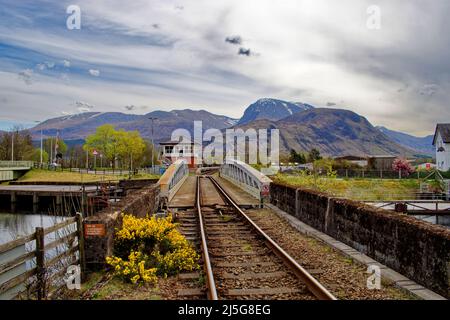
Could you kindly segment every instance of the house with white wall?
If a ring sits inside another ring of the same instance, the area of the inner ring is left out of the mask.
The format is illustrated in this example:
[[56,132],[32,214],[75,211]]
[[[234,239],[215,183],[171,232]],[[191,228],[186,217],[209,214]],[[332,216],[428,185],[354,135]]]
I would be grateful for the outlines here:
[[433,141],[433,146],[435,146],[436,152],[436,168],[442,171],[446,171],[450,170],[450,124],[437,124],[435,133]]

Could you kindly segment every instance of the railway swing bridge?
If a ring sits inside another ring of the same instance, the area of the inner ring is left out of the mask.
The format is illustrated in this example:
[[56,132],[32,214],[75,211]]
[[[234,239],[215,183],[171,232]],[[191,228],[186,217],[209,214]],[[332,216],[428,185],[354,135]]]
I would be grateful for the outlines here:
[[[183,299],[280,299],[335,300],[336,298],[304,268],[286,252],[258,226],[257,219],[251,217],[246,211],[251,208],[260,207],[268,194],[271,180],[253,168],[238,160],[229,160],[217,170],[219,174],[213,174],[211,170],[190,176],[186,161],[180,160],[173,163],[159,181],[163,203],[175,217],[180,226],[180,230],[201,254],[200,264],[203,272],[180,274],[180,281],[190,281],[189,284],[178,290],[178,298]],[[203,279],[203,281],[191,281],[196,279]]]

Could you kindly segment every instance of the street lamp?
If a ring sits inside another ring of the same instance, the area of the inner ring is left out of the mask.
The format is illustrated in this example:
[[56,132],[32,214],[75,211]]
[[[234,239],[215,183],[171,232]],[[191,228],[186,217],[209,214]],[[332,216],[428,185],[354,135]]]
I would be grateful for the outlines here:
[[[43,128],[41,127],[40,144],[40,167],[42,170],[43,164]],[[39,124],[41,122],[39,121],[35,121],[35,123]]]
[[13,129],[11,133],[11,161],[14,162],[14,142],[15,136],[18,136],[19,130],[17,129]]
[[152,146],[151,161],[151,165],[153,171],[154,169],[154,138],[153,140],[154,132],[154,120],[158,120],[158,118],[154,117],[149,117],[149,121],[150,120],[152,121],[151,128],[151,142]]

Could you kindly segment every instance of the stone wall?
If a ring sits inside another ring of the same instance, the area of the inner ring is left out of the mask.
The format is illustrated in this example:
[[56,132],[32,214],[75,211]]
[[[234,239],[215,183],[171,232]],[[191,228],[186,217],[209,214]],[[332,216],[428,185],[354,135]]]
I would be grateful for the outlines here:
[[[114,246],[114,234],[116,229],[121,227],[122,222],[121,217],[121,212],[131,214],[138,217],[144,217],[148,214],[156,213],[159,205],[159,185],[155,184],[154,185],[129,193],[118,205],[107,208],[94,215],[84,219],[85,239],[85,252],[86,262],[88,270],[95,270],[104,267],[105,258],[113,254]],[[86,234],[90,229],[89,224],[94,225],[96,233]]]
[[362,203],[343,199],[336,199],[315,191],[299,189],[276,183],[272,183],[270,189],[270,199],[271,203],[309,225],[354,248],[428,288],[450,299],[450,230],[442,226],[435,225],[404,215],[366,205]]

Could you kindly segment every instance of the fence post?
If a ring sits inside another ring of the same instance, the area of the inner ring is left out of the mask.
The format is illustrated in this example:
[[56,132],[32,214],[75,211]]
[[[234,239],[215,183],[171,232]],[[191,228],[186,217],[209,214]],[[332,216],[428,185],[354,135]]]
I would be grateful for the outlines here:
[[81,274],[81,280],[83,283],[85,276],[86,265],[85,256],[84,235],[83,222],[83,217],[81,213],[77,213],[76,218],[77,216],[77,227],[78,237],[79,255]]
[[37,299],[40,300],[44,299],[46,297],[45,270],[45,252],[44,245],[45,247],[44,238],[44,229],[41,227],[36,227],[35,231],[36,237],[36,257],[37,279]]

